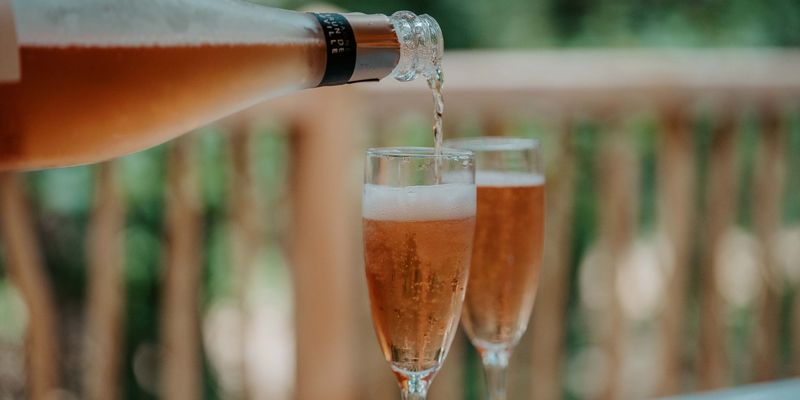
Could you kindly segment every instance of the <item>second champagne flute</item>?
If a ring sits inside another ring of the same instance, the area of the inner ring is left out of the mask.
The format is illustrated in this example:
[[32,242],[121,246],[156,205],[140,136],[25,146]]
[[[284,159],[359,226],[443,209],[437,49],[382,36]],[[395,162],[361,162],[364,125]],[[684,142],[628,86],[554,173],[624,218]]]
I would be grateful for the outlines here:
[[543,243],[544,225],[544,182],[538,141],[523,138],[484,137],[480,138],[445,141],[445,146],[471,150],[475,153],[477,196],[476,229],[469,283],[462,320],[466,333],[481,356],[490,400],[506,400],[506,371],[511,352],[525,331],[533,307],[538,281]]

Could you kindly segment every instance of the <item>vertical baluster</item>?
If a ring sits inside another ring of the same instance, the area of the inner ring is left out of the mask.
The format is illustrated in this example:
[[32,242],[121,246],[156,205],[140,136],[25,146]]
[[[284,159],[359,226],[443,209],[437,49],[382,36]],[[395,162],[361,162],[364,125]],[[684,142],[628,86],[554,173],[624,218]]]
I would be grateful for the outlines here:
[[680,391],[685,339],[684,328],[688,291],[688,272],[692,233],[691,229],[694,218],[693,188],[694,182],[694,162],[691,132],[685,109],[678,105],[669,105],[662,115],[663,130],[660,134],[660,143],[658,147],[657,183],[658,187],[657,211],[660,235],[666,242],[660,253],[661,262],[666,272],[665,297],[660,318],[661,356],[662,369],[657,389],[657,395],[662,396],[672,395]]
[[166,241],[162,297],[162,313],[161,328],[163,369],[161,380],[163,397],[172,400],[193,400],[202,398],[200,323],[199,316],[202,263],[202,208],[197,171],[196,152],[196,141],[194,135],[187,135],[171,143],[169,152],[166,203],[165,230]]
[[353,311],[353,293],[359,289],[355,284],[354,274],[359,273],[350,240],[359,218],[353,212],[356,191],[352,165],[358,128],[357,98],[350,88],[332,88],[304,94],[302,105],[304,111],[295,117],[291,134],[291,178],[292,230],[290,239],[295,299],[295,323],[297,346],[296,385],[296,398],[300,400],[349,400],[354,398],[358,380],[356,365],[355,318]]
[[237,398],[248,399],[252,397],[247,366],[247,356],[249,343],[247,335],[250,329],[250,313],[246,299],[258,255],[264,239],[265,214],[258,194],[260,187],[253,170],[251,148],[253,136],[244,122],[238,119],[231,127],[228,137],[230,168],[230,184],[228,190],[228,221],[230,233],[231,257],[231,266],[233,286],[232,291],[239,317],[238,337],[236,341],[237,375],[239,379]]
[[[358,299],[358,332],[361,345],[359,349],[359,375],[362,379],[360,385],[360,400],[372,400],[376,399],[387,400],[399,398],[396,380],[382,354],[373,326],[369,304],[369,298],[363,262],[362,232],[359,225],[357,232],[356,252],[360,258],[358,264],[360,268],[357,272],[359,285],[356,295]],[[391,139],[392,127],[397,121],[381,116],[379,120],[372,121],[368,143],[370,147],[383,147],[392,145]],[[364,160],[360,155],[358,165],[361,166]]]
[[124,330],[124,320],[123,316],[125,297],[124,270],[124,249],[125,209],[118,182],[118,163],[108,162],[99,165],[96,169],[93,209],[87,230],[88,288],[87,303],[87,329],[85,341],[86,367],[84,373],[84,381],[85,395],[87,399],[112,399],[120,397],[120,371]]
[[20,291],[28,313],[26,337],[26,351],[27,395],[31,400],[46,400],[59,386],[57,323],[52,288],[47,276],[39,249],[30,210],[26,198],[23,179],[23,175],[11,173],[0,173],[0,228],[4,241],[5,264],[11,280]]
[[622,375],[624,348],[628,328],[622,311],[618,291],[625,289],[618,287],[617,278],[619,265],[629,250],[636,230],[638,213],[638,179],[639,167],[633,141],[619,125],[613,123],[604,135],[600,150],[597,168],[597,181],[599,197],[599,232],[598,245],[600,254],[598,267],[602,272],[602,281],[596,283],[607,289],[607,316],[603,317],[606,326],[597,326],[600,343],[608,358],[606,366],[607,376],[606,386],[599,396],[603,399],[616,399],[622,395]]
[[481,124],[481,136],[500,136],[507,135],[511,129],[508,116],[497,112],[497,110],[487,110],[482,113]]
[[544,400],[562,398],[562,368],[566,319],[565,316],[568,291],[574,207],[575,179],[575,156],[572,144],[572,122],[568,118],[561,126],[558,133],[555,148],[551,150],[554,155],[553,167],[549,172],[546,185],[547,203],[545,249],[539,286],[528,338],[532,346],[531,371],[531,398]]
[[762,280],[755,312],[755,322],[752,340],[752,378],[756,381],[765,381],[777,378],[780,359],[780,298],[783,281],[780,277],[777,264],[776,243],[781,224],[783,192],[785,173],[784,133],[779,112],[775,105],[767,105],[762,114],[763,123],[757,151],[756,168],[752,185],[753,193],[752,212],[756,237],[759,243],[759,264]]
[[705,221],[700,222],[705,228],[705,241],[703,246],[700,297],[700,339],[697,368],[699,389],[711,389],[725,386],[729,380],[729,362],[726,348],[727,334],[725,327],[725,308],[718,285],[718,263],[717,250],[725,233],[731,226],[734,220],[736,205],[737,181],[735,153],[737,140],[735,119],[732,110],[724,110],[713,133],[709,161],[705,198]]

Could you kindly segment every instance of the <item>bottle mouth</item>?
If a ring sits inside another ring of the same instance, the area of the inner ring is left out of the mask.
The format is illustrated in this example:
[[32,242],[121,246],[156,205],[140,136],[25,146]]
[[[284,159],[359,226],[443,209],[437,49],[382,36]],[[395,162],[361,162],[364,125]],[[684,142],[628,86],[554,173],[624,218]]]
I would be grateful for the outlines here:
[[418,16],[410,11],[398,11],[389,18],[392,23],[400,45],[400,60],[392,73],[393,77],[400,81],[409,81],[415,79],[417,75],[421,74],[428,79],[437,78],[439,73],[444,47],[444,41],[440,26],[435,19],[426,14]]

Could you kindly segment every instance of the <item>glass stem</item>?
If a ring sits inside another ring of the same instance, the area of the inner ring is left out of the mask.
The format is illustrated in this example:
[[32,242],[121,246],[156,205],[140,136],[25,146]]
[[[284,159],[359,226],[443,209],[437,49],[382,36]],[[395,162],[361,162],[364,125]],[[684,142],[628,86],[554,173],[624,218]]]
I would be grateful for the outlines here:
[[502,349],[498,350],[484,350],[481,355],[488,393],[488,400],[506,400],[507,370],[509,359],[511,353],[509,349]]
[[429,381],[424,379],[418,375],[411,375],[401,383],[402,400],[426,400]]

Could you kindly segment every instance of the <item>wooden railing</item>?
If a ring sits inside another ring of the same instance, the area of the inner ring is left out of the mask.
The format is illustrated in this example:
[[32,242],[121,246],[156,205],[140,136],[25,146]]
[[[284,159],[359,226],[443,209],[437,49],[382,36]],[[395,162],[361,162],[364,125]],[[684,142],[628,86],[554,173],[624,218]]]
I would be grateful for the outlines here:
[[[780,50],[601,50],[581,51],[448,53],[445,58],[446,135],[469,131],[495,135],[519,135],[519,121],[536,121],[546,150],[548,206],[545,260],[532,324],[513,361],[512,398],[556,399],[576,385],[572,394],[599,399],[641,398],[778,378],[800,372],[800,296],[781,314],[792,288],[782,269],[787,240],[800,224],[783,216],[787,201],[800,201],[800,175],[788,173],[799,166],[797,109],[800,104],[800,52]],[[370,324],[360,253],[359,194],[361,153],[367,145],[396,144],[397,121],[410,114],[431,114],[430,93],[422,83],[387,83],[318,89],[259,106],[221,122],[230,162],[227,202],[232,281],[240,312],[236,354],[240,378],[230,389],[239,398],[256,398],[244,358],[248,352],[248,304],[245,298],[267,226],[264,203],[248,142],[266,124],[288,126],[290,225],[285,234],[293,282],[296,350],[294,397],[298,399],[380,399],[396,397],[395,383],[380,355]],[[160,393],[168,399],[195,399],[201,397],[201,297],[203,228],[194,137],[186,136],[169,145],[163,270]],[[124,277],[121,234],[126,204],[115,184],[115,161],[97,168],[94,208],[89,223],[85,398],[112,399],[119,391]],[[5,174],[0,182],[4,262],[28,309],[27,393],[36,399],[59,387],[57,320],[51,285],[44,270],[35,235],[22,175]],[[755,250],[737,255],[752,258],[754,299],[747,306],[752,319],[746,355],[734,363],[728,338],[731,305],[726,296],[731,250],[743,229]],[[463,398],[468,343],[459,337],[434,387],[433,399]],[[793,324],[792,372],[786,370],[780,335],[786,324]],[[752,171],[743,174],[740,160],[744,145],[755,145]],[[742,116],[753,116],[752,139],[743,143]],[[650,206],[655,221],[643,225],[642,216]],[[645,174],[654,174],[655,187],[643,187]],[[741,212],[750,215],[751,224],[738,223]],[[641,144],[651,136],[656,141],[648,147]],[[742,192],[753,195],[739,205]]]

